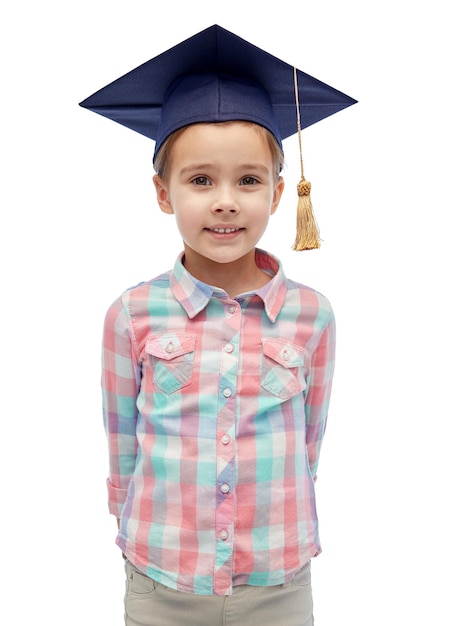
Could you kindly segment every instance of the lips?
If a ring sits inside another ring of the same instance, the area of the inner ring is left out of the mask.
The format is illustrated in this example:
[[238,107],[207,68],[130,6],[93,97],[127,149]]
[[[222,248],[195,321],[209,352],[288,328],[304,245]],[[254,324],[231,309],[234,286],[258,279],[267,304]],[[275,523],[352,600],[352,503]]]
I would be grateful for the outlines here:
[[228,234],[233,234],[239,231],[243,230],[243,228],[233,224],[227,224],[223,223],[221,224],[217,224],[213,227],[209,227],[205,230],[207,230],[214,233],[223,235]]
[[213,232],[221,234],[227,234],[236,232],[240,230],[242,230],[238,228],[212,228],[208,229],[211,230]]

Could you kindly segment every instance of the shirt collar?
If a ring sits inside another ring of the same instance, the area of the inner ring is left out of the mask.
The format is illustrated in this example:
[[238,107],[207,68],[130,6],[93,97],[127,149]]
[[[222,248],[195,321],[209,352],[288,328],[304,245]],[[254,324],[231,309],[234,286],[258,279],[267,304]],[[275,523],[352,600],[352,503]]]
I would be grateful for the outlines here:
[[[185,310],[189,318],[193,318],[206,307],[212,296],[221,297],[226,293],[222,290],[195,279],[185,268],[182,262],[184,255],[183,251],[177,258],[171,275],[170,284],[173,295]],[[251,292],[259,297],[263,301],[266,313],[270,321],[274,323],[283,305],[287,291],[287,281],[280,262],[277,258],[263,250],[257,248],[255,257],[258,267],[272,276],[271,280],[264,286]]]

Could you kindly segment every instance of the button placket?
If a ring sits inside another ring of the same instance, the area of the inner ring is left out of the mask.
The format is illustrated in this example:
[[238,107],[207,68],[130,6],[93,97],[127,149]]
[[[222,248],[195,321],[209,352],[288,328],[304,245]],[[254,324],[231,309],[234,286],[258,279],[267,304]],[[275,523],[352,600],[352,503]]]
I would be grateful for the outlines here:
[[218,571],[218,586],[231,588],[233,544],[233,534],[235,515],[235,481],[234,466],[235,444],[234,438],[237,418],[238,403],[237,398],[239,362],[239,338],[242,319],[241,314],[241,307],[236,303],[226,301],[225,306],[225,319],[220,337],[221,360],[219,382],[219,396],[217,422],[217,501],[215,535],[217,553],[216,558],[221,565]]

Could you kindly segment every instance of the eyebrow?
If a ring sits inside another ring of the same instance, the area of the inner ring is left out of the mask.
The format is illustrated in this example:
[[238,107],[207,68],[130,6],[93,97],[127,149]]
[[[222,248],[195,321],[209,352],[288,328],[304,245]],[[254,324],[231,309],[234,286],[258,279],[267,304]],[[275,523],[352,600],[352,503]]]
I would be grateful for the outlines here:
[[[180,171],[180,174],[186,174],[190,172],[208,169],[214,169],[216,166],[212,163],[195,163],[183,167]],[[258,163],[246,163],[236,167],[237,169],[242,171],[249,170],[261,170],[269,175],[269,168],[262,164]]]
[[180,170],[180,174],[186,174],[186,173],[198,170],[208,169],[212,167],[213,167],[211,163],[196,163],[189,165],[185,166]]

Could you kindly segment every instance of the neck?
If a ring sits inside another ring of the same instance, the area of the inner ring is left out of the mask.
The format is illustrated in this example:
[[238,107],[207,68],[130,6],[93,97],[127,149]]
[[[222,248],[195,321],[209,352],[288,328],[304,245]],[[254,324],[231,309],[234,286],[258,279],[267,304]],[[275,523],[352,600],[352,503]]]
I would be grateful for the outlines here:
[[269,282],[270,276],[264,272],[256,265],[255,258],[255,249],[243,257],[229,263],[218,263],[196,254],[191,250],[186,249],[185,253],[184,264],[185,268],[196,278],[201,281],[218,288],[222,289],[232,298],[241,293],[259,288]]

